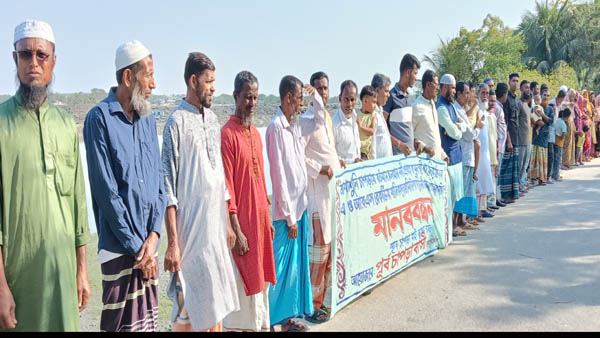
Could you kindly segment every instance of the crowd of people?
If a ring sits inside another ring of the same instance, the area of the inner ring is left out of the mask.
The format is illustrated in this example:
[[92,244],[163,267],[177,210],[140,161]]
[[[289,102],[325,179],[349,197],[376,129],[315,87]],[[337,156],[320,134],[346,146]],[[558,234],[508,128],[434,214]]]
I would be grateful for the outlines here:
[[[309,328],[297,318],[320,324],[331,318],[326,291],[331,283],[332,241],[331,204],[327,185],[336,171],[355,163],[399,155],[423,154],[447,163],[448,187],[453,207],[453,236],[465,236],[501,208],[516,201],[533,186],[561,182],[560,172],[582,164],[599,154],[597,138],[600,96],[564,87],[553,99],[547,85],[523,80],[515,73],[504,83],[487,77],[481,85],[457,80],[449,73],[440,78],[429,69],[421,76],[422,93],[415,98],[408,93],[415,85],[422,64],[410,53],[401,60],[399,81],[393,85],[386,75],[375,74],[371,83],[360,89],[353,80],[344,81],[339,88],[339,109],[332,117],[326,108],[330,97],[329,75],[316,71],[306,85],[295,76],[283,76],[279,88],[281,103],[267,129],[264,141],[253,122],[259,95],[259,80],[247,70],[237,74],[234,81],[235,113],[222,128],[211,108],[216,67],[206,54],[191,52],[185,64],[186,96],[166,120],[161,153],[156,124],[148,98],[155,87],[152,53],[139,41],[130,41],[117,48],[115,60],[117,86],[87,114],[83,131],[94,215],[98,232],[98,258],[102,274],[101,331],[152,331],[158,327],[159,265],[157,251],[163,220],[166,227],[168,245],[163,268],[171,273],[167,293],[173,302],[172,321],[173,331],[273,331],[305,331]],[[15,28],[13,56],[20,86],[16,94],[0,106],[0,329],[24,331],[78,331],[79,313],[86,308],[91,292],[87,274],[86,245],[90,241],[84,183],[77,128],[70,114],[48,102],[48,89],[56,62],[54,33],[46,22],[27,20]],[[273,197],[268,197],[263,167],[265,154],[269,160]],[[304,96],[310,97],[310,103],[302,113]],[[267,154],[261,152],[266,141]]]

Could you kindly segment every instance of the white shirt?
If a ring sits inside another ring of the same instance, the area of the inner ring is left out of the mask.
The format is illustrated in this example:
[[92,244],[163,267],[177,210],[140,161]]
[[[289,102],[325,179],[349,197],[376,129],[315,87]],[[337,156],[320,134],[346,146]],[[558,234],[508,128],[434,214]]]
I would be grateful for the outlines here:
[[275,116],[271,121],[266,132],[266,144],[273,190],[272,216],[274,220],[286,220],[289,228],[296,225],[307,208],[307,171],[305,161],[305,144],[299,123],[289,122],[279,107]]
[[337,154],[339,159],[343,160],[347,164],[353,164],[355,160],[361,158],[360,148],[361,146],[358,126],[356,121],[358,116],[354,110],[349,120],[341,109],[339,109],[332,119]]
[[426,146],[433,148],[435,153],[434,158],[440,160],[445,160],[447,156],[442,147],[439,127],[438,122],[438,113],[434,101],[425,99],[421,94],[412,106],[412,124],[414,132],[414,138]]
[[496,100],[495,110],[497,123],[497,140],[498,138],[497,144],[499,153],[505,153],[505,147],[507,139],[507,127],[506,122],[504,117],[503,104]]
[[383,112],[382,107],[378,106],[375,111],[376,117],[376,125],[375,134],[372,140],[372,153],[374,159],[384,158],[388,157],[393,156],[391,138]]
[[[471,167],[475,167],[474,140],[478,139],[480,131],[476,126],[471,126],[470,123],[465,123],[465,130],[460,140],[459,139],[462,154],[463,158],[462,160],[463,166]],[[460,119],[464,121],[469,121],[469,118],[464,108],[460,104],[456,104],[455,106],[457,114]]]
[[[331,118],[323,106],[320,96],[316,92],[316,97],[313,97],[313,103],[305,113],[300,117],[300,124],[306,145],[305,152],[305,160],[308,178],[308,186],[307,190],[308,204],[308,212],[311,217],[313,213],[319,213],[320,221],[325,244],[331,243],[331,202],[329,194],[329,179],[326,175],[321,175],[320,172],[323,166],[330,166],[334,172],[340,169],[340,166],[336,150]],[[311,245],[313,238],[309,230],[309,245]]]

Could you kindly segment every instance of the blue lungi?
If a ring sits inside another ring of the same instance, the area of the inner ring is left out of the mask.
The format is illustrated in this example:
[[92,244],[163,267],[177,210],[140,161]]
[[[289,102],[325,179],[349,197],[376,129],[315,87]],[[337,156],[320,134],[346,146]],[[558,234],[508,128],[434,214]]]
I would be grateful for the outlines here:
[[302,217],[298,222],[298,237],[293,240],[288,239],[289,229],[286,220],[274,221],[275,235],[273,243],[277,283],[269,288],[270,325],[282,324],[289,319],[314,314],[308,250],[308,230],[312,223],[305,210]]
[[459,213],[464,214],[470,217],[478,217],[478,212],[476,194],[476,189],[474,177],[474,167],[464,166],[463,169],[463,175],[464,197],[457,202],[455,206],[454,210]]

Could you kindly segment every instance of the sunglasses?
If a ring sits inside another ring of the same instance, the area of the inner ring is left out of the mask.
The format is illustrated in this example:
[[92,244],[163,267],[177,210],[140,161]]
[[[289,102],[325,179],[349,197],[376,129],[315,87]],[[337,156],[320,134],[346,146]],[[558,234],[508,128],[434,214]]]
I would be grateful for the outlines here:
[[24,61],[31,61],[34,55],[40,63],[46,62],[51,55],[52,54],[47,54],[43,52],[39,51],[24,50],[22,51],[17,51],[18,58]]

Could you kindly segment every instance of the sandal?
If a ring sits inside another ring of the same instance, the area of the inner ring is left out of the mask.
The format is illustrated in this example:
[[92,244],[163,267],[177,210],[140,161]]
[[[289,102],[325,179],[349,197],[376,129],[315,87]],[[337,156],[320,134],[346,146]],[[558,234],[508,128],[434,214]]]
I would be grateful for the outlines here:
[[[286,324],[282,325],[281,330],[282,328],[282,332],[307,332],[309,328],[304,324],[293,319],[290,319]],[[284,325],[288,325],[288,329],[284,330]]]
[[482,212],[480,212],[480,216],[484,218],[493,218],[494,216],[493,214],[486,210]]
[[329,316],[328,312],[324,310],[322,308],[317,311],[311,316],[305,317],[306,320],[312,323],[317,324],[321,324],[326,322],[329,320]]
[[477,226],[469,223],[466,223],[468,224],[463,227],[464,230],[479,230],[481,229]]
[[452,232],[453,237],[466,236],[467,236],[467,232],[462,229],[463,228],[458,227],[454,229],[453,234]]

